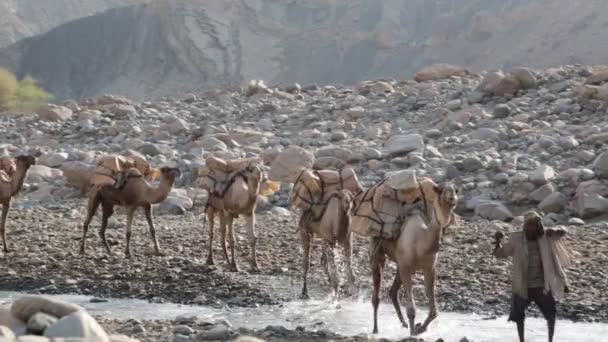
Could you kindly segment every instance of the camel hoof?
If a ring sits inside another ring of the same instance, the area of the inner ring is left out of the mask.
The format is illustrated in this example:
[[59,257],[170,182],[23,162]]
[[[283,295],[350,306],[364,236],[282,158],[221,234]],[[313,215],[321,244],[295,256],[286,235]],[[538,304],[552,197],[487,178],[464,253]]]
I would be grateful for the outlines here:
[[252,266],[250,270],[250,273],[261,273],[261,271],[258,266]]
[[166,256],[166,253],[160,251],[156,251],[155,255],[161,257]]
[[379,332],[377,328],[373,329],[372,335],[373,334],[378,334]]
[[231,264],[230,266],[229,264],[228,271],[233,272],[240,272],[240,271],[239,267],[235,264]]
[[417,323],[415,326],[415,335],[418,335],[423,333],[426,332],[427,329],[421,323]]
[[310,298],[308,294],[309,293],[303,293],[300,295],[300,299],[303,300],[309,300]]
[[211,266],[215,265],[214,260],[210,258],[208,258],[206,262],[207,265]]

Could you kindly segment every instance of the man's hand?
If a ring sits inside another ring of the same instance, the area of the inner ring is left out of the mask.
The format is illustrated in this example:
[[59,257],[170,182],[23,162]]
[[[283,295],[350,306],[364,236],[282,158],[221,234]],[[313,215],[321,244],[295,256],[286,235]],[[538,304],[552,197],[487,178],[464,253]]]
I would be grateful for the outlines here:
[[498,231],[497,231],[494,236],[494,242],[495,246],[498,246],[501,242],[504,237],[504,234],[502,232]]

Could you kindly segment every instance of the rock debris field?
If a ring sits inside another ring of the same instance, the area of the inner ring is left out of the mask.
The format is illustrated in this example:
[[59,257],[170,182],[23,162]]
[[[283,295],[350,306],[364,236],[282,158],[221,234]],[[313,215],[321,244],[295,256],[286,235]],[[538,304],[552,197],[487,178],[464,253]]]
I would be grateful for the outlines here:
[[[258,258],[261,274],[248,273],[249,250],[243,218],[236,221],[239,273],[228,272],[216,240],[216,266],[206,266],[207,229],[202,227],[202,213],[207,195],[197,184],[198,172],[208,152],[224,158],[261,156],[268,166],[283,149],[296,145],[310,155],[321,168],[352,165],[366,187],[380,180],[387,171],[410,168],[439,182],[454,181],[462,190],[457,212],[462,218],[461,226],[445,235],[439,258],[437,292],[440,311],[471,312],[488,315],[506,315],[510,300],[510,262],[491,258],[491,242],[494,232],[520,229],[506,222],[532,207],[544,212],[547,226],[565,226],[568,230],[566,241],[574,264],[568,271],[571,292],[557,307],[560,319],[608,322],[608,274],[608,224],[603,220],[608,212],[608,83],[608,68],[582,66],[564,66],[546,70],[517,69],[476,74],[454,66],[436,65],[419,72],[415,80],[397,81],[391,80],[369,81],[353,85],[281,85],[269,88],[260,81],[238,89],[223,89],[135,103],[120,96],[107,95],[100,98],[47,106],[31,115],[6,114],[0,117],[1,153],[7,155],[36,154],[38,163],[30,168],[22,190],[14,200],[6,226],[10,252],[0,257],[0,289],[48,294],[82,294],[98,297],[132,298],[197,305],[249,307],[278,304],[297,299],[301,284],[301,248],[296,226],[298,216],[286,208],[290,185],[283,183],[280,190],[269,197],[258,197]],[[107,234],[114,253],[106,255],[96,234],[101,220],[96,216],[89,231],[86,257],[77,254],[86,207],[84,175],[92,170],[95,157],[104,153],[123,153],[128,149],[145,155],[153,166],[177,166],[183,173],[168,198],[154,208],[154,219],[163,256],[155,256],[143,214],[139,211],[134,223],[131,260],[123,258],[125,213],[119,209],[110,221]],[[318,332],[274,328],[252,331],[184,318],[171,321],[99,320],[106,329],[141,340],[191,340],[228,339],[243,335],[253,335],[270,340],[293,339],[350,340],[322,330]],[[369,299],[371,283],[367,238],[356,236],[353,258],[359,298]],[[319,266],[321,250],[314,246],[310,279],[313,297],[324,297],[331,289]],[[415,292],[418,305],[426,305],[421,276],[416,278]],[[395,267],[385,269],[384,293],[386,297]]]

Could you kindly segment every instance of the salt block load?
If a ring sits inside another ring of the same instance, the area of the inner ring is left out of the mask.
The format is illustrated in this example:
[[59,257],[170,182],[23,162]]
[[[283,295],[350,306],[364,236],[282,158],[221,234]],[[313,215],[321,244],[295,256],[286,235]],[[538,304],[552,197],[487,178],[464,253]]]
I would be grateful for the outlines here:
[[333,192],[341,190],[348,190],[354,195],[361,192],[363,188],[353,168],[351,167],[346,167],[338,171],[332,170],[314,170],[305,168],[300,170],[299,174],[294,183],[291,196],[293,206],[303,209],[307,209],[309,205],[306,201],[315,200],[319,203],[323,203],[330,197]]
[[139,156],[131,156],[105,155],[98,158],[95,173],[91,180],[91,183],[96,186],[113,185],[117,182],[121,173],[127,172],[131,175],[140,175],[145,177],[149,180],[157,179],[160,175],[160,171],[151,167],[145,159]]
[[[221,195],[226,191],[229,185],[228,181],[233,173],[242,171],[251,166],[263,166],[263,160],[258,157],[229,160],[225,160],[210,154],[205,159],[206,165],[199,169],[200,184],[202,188],[211,194]],[[279,182],[264,181],[260,186],[260,194],[268,196],[279,190],[280,186]]]
[[425,203],[416,199],[424,199],[431,203],[435,202],[437,195],[433,189],[436,185],[431,179],[425,178],[417,180],[414,170],[404,170],[390,175],[367,190],[358,204],[353,210],[352,229],[357,234],[368,237],[378,237],[389,240],[393,240],[399,237],[402,229],[405,225],[407,217],[418,211],[426,217]]

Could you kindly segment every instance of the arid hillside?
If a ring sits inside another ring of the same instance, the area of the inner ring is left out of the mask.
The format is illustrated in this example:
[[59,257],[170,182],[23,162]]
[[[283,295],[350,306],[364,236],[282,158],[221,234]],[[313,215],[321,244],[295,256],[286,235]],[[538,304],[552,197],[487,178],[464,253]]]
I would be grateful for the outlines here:
[[138,99],[237,83],[243,80],[262,78],[268,82],[343,83],[376,78],[410,78],[417,69],[432,63],[445,62],[466,66],[475,70],[505,68],[520,65],[536,67],[578,63],[591,64],[604,63],[608,47],[601,43],[600,35],[608,24],[602,13],[608,13],[608,3],[602,1],[540,0],[531,2],[522,0],[417,0],[407,1],[337,0],[333,1],[220,0],[157,2],[151,4],[116,8],[61,25],[47,33],[23,40],[0,52],[0,62],[10,67],[20,75],[33,74],[60,99],[87,97],[109,92],[125,94]]

